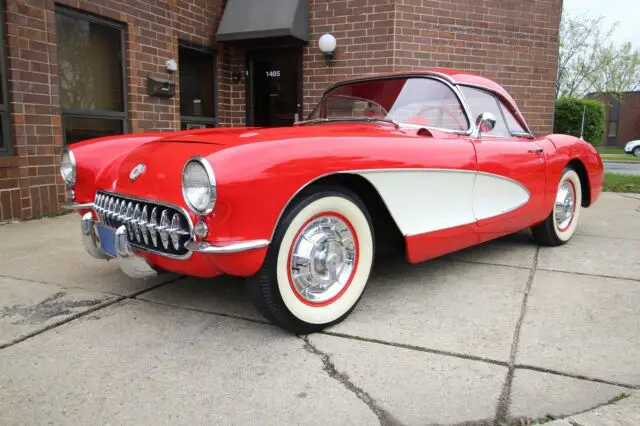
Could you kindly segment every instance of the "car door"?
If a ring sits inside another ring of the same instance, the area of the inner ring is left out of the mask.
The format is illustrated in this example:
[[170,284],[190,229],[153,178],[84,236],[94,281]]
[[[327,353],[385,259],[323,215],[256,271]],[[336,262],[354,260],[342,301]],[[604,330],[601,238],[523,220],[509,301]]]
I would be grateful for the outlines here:
[[482,113],[491,113],[496,119],[495,127],[491,130],[474,134],[471,139],[476,151],[478,166],[478,172],[474,188],[474,207],[480,239],[484,241],[527,228],[539,219],[541,209],[543,205],[546,175],[546,162],[543,148],[530,137],[525,137],[523,128],[503,102],[491,92],[472,87],[461,85],[460,89],[470,109],[473,119]]

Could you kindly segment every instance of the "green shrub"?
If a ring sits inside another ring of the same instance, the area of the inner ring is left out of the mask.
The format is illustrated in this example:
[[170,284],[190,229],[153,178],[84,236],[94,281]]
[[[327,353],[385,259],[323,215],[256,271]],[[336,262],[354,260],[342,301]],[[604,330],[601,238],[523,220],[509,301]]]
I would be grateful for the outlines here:
[[556,106],[554,128],[554,133],[568,134],[576,137],[580,137],[584,106],[586,109],[584,131],[584,139],[588,142],[595,146],[601,145],[605,129],[605,112],[604,107],[599,101],[577,98],[563,97],[556,100]]

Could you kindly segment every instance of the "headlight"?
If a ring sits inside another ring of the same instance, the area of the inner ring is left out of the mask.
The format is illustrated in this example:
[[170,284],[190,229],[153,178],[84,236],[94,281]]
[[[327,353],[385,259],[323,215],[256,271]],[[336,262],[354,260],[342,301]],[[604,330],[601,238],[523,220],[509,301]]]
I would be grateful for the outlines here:
[[66,184],[70,186],[74,185],[76,181],[76,164],[74,156],[71,150],[65,147],[61,155],[61,161],[60,172],[63,179]]
[[214,207],[216,199],[216,183],[213,171],[209,163],[203,157],[194,157],[187,162],[183,170],[182,179],[182,190],[184,199],[189,208],[195,213],[201,215],[210,213]]

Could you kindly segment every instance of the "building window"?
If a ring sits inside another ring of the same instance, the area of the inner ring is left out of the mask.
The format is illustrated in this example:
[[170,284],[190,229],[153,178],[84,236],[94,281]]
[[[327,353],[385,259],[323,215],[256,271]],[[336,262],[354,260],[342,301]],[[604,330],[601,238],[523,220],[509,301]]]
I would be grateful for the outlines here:
[[608,124],[608,137],[615,137],[617,136],[617,132],[618,122],[616,121],[610,121]]
[[0,0],[0,155],[11,155],[10,121],[9,116],[9,105],[7,93],[7,80],[5,48],[5,24],[4,26],[5,7],[4,0]]
[[120,24],[60,7],[56,9],[56,21],[60,98],[62,114],[64,140],[68,144],[91,138],[120,134],[128,131],[124,62],[124,27]]
[[181,126],[182,130],[194,128],[215,127],[217,124],[215,98],[215,54],[208,49],[181,42],[179,46],[179,66],[180,104]]

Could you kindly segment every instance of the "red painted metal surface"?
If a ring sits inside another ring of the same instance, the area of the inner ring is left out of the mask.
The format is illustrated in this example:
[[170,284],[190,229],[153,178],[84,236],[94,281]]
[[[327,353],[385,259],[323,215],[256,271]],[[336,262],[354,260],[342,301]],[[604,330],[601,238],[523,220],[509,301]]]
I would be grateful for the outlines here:
[[[479,141],[469,136],[436,131],[420,132],[418,128],[395,128],[389,124],[374,123],[328,124],[267,129],[244,128],[208,129],[170,133],[127,135],[83,142],[72,146],[77,164],[76,202],[92,202],[97,189],[138,197],[159,200],[187,208],[181,193],[181,171],[187,160],[196,155],[205,156],[216,173],[217,197],[215,210],[205,218],[210,231],[205,240],[214,243],[261,239],[270,240],[280,217],[290,201],[301,189],[323,177],[358,170],[395,169],[448,169],[485,172],[514,179],[530,192],[530,202],[515,210],[477,223],[406,238],[407,257],[412,263],[428,259],[526,228],[542,221],[552,210],[557,186],[563,170],[572,162],[585,169],[590,197],[584,201],[593,203],[601,192],[604,174],[601,158],[590,145],[571,136],[555,135],[535,139],[482,137]],[[150,254],[143,254],[151,264],[163,269],[189,275],[208,277],[224,274],[250,276],[259,270],[267,252],[265,248],[235,254],[215,255],[194,254],[188,260],[177,260]],[[424,75],[438,75],[455,84],[471,84],[484,87],[497,93],[525,123],[510,96],[497,84],[481,77],[456,71],[429,70]],[[130,169],[142,162],[147,168],[144,174],[133,183],[129,178]],[[543,153],[530,152],[542,147]],[[198,219],[190,212],[193,223]]]

